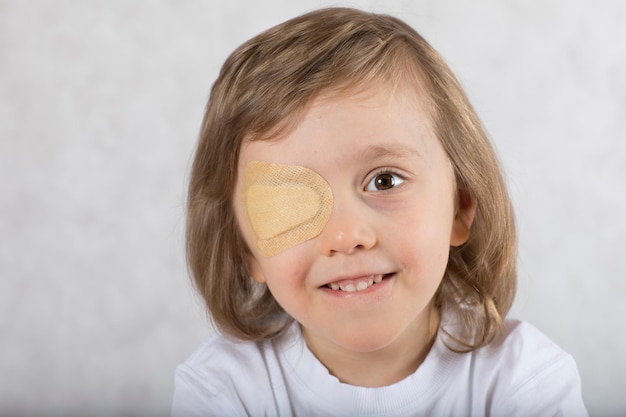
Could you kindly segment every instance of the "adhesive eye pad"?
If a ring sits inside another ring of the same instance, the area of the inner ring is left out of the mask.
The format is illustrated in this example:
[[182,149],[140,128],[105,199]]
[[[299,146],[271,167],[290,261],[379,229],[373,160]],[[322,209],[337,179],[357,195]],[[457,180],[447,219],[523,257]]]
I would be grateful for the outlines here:
[[303,167],[254,161],[247,164],[243,174],[241,199],[250,225],[256,237],[256,245],[260,254],[267,257],[274,256],[282,251],[311,239],[319,235],[329,219],[333,204],[333,195],[329,184],[318,173]]

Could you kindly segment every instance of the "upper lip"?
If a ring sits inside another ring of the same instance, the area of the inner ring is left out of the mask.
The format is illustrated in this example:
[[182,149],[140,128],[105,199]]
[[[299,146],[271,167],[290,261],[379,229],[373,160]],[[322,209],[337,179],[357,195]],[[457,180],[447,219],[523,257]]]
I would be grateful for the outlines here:
[[372,273],[367,272],[363,273],[359,273],[347,275],[341,275],[324,282],[324,283],[320,285],[321,287],[326,286],[330,284],[339,282],[347,280],[353,280],[357,281],[361,279],[365,280],[371,277],[375,277],[380,275],[384,278],[386,276],[391,274],[389,273]]

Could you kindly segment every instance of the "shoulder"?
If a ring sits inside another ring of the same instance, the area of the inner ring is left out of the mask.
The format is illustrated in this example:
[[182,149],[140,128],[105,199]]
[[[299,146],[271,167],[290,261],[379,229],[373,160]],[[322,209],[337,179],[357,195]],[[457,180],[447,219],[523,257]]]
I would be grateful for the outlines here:
[[205,339],[182,364],[178,366],[176,371],[177,375],[185,375],[190,378],[195,379],[209,391],[216,394],[228,388],[235,379],[240,386],[243,375],[250,376],[269,371],[268,367],[271,367],[276,356],[274,349],[274,344],[270,341],[255,342],[234,340],[219,334],[214,334]]
[[478,355],[486,360],[507,363],[523,363],[531,366],[534,364],[539,365],[544,368],[550,364],[571,360],[570,355],[563,350],[534,326],[526,322],[510,319],[504,321],[502,330],[498,336],[487,346],[477,351]]
[[261,357],[263,356],[263,351],[268,349],[267,343],[263,342],[240,341],[229,338],[220,334],[213,334],[202,341],[192,353],[181,365],[195,370],[199,373],[205,373],[209,372],[212,374],[224,372],[231,372],[234,365],[236,369],[244,369],[249,367]]
[[234,415],[241,411],[234,408],[239,405],[233,399],[238,398],[243,402],[258,402],[266,394],[271,393],[272,389],[269,383],[278,366],[277,354],[273,343],[269,341],[259,342],[244,342],[232,340],[219,334],[215,334],[205,339],[184,362],[177,367],[175,373],[175,389],[171,415],[199,415],[208,411],[222,415]]
[[516,320],[505,320],[501,334],[491,343],[473,353],[477,371],[484,376],[486,393],[491,397],[493,407],[506,415],[515,415],[522,409],[534,415],[544,415],[549,412],[564,412],[564,415],[586,415],[581,393],[580,380],[574,359],[566,352],[531,324]]

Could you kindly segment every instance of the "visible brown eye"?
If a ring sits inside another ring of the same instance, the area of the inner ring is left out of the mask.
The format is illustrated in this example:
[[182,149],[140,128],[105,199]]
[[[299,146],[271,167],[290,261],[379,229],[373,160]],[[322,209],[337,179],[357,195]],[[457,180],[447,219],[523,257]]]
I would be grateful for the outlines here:
[[365,188],[365,191],[385,191],[391,189],[400,184],[405,180],[399,175],[389,172],[381,172],[373,177],[370,181]]
[[374,178],[374,183],[377,190],[386,190],[392,188],[395,184],[394,178],[391,174],[387,173],[382,174],[378,175]]

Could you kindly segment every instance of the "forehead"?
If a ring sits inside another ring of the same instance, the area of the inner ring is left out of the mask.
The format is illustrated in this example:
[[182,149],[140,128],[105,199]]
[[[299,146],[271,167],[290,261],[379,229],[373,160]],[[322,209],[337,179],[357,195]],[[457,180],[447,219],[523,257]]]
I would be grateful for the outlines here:
[[300,159],[304,160],[318,156],[325,158],[340,154],[349,155],[356,159],[372,156],[398,157],[411,154],[419,154],[430,148],[438,142],[435,138],[432,123],[430,99],[421,89],[381,82],[366,88],[362,86],[329,90],[315,97],[294,121],[293,125],[281,134],[269,139],[248,138],[242,145],[241,158],[244,163],[252,160],[259,159],[277,163],[283,163],[282,157],[286,154],[291,156],[291,163]]

